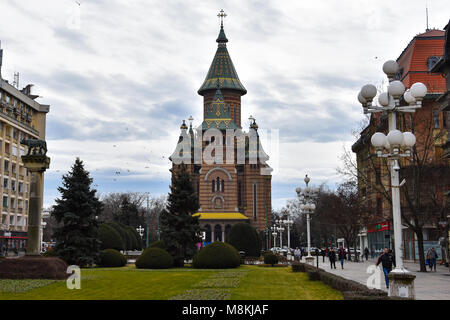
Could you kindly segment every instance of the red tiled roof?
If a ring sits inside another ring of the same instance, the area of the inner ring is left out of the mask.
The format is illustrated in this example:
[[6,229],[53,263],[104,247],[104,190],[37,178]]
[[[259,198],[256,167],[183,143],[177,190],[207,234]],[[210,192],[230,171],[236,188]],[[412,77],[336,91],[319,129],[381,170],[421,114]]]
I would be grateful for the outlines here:
[[409,88],[414,82],[422,82],[428,87],[428,93],[442,93],[446,91],[445,79],[441,75],[430,73],[428,69],[428,58],[434,56],[438,58],[443,55],[445,39],[444,38],[445,32],[441,30],[430,30],[426,32],[415,36],[402,53],[397,60],[400,66],[403,70],[401,79],[406,87]]

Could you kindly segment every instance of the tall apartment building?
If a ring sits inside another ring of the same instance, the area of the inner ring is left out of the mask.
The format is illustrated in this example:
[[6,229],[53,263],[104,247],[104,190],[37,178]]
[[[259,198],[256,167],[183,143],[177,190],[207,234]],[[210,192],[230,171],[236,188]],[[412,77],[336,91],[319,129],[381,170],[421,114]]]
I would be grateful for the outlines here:
[[21,160],[21,156],[28,150],[19,143],[23,139],[45,139],[46,115],[49,111],[49,105],[43,105],[34,100],[39,96],[30,94],[32,85],[28,85],[20,90],[1,77],[0,72],[0,193],[2,197],[0,204],[0,247],[7,246],[10,250],[16,248],[21,249],[26,247],[30,182],[30,175]]

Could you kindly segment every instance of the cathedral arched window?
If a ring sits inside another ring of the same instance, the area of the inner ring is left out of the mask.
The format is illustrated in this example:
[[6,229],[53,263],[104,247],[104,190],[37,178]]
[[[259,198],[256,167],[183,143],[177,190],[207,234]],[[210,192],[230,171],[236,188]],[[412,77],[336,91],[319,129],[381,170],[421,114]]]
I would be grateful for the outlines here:
[[217,187],[217,191],[221,191],[220,188],[220,179],[221,178],[217,177],[216,182]]
[[221,183],[221,191],[224,192],[224,181],[222,178]]
[[215,192],[215,181],[213,178],[212,183],[212,192]]

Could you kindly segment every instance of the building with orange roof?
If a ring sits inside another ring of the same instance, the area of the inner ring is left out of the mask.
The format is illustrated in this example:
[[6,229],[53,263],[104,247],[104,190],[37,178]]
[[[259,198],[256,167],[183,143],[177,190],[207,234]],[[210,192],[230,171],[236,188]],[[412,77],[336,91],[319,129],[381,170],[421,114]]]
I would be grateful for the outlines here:
[[[407,182],[408,192],[413,182],[412,173],[418,166],[448,170],[450,161],[442,157],[444,146],[447,140],[450,117],[449,111],[441,110],[438,99],[446,90],[446,81],[441,75],[429,72],[444,53],[445,31],[433,29],[417,35],[412,39],[396,60],[399,65],[399,70],[395,76],[396,80],[401,80],[407,89],[417,82],[423,82],[429,90],[422,103],[422,108],[418,109],[413,113],[397,113],[397,128],[402,131],[411,131],[416,135],[415,158],[401,161],[403,176]],[[393,230],[389,227],[392,223],[392,208],[390,200],[390,175],[388,167],[384,159],[377,158],[370,140],[372,135],[376,132],[388,133],[388,119],[386,114],[380,113],[373,113],[370,118],[368,126],[361,131],[360,138],[352,145],[352,150],[356,155],[359,193],[366,205],[373,218],[373,224],[367,226],[361,234],[363,243],[362,247],[367,247],[373,251],[379,252],[385,247],[394,248],[393,241]],[[402,189],[402,212],[405,229],[403,233],[403,257],[408,260],[415,260],[419,258],[418,231],[414,231],[404,220],[411,215],[410,208],[405,197],[405,190]],[[439,248],[440,230],[438,224],[440,214],[436,213],[433,218],[423,223],[423,234],[419,236],[425,252],[432,246]],[[438,184],[427,182],[427,190],[434,188],[434,196],[433,201],[442,202],[449,178],[444,175]],[[432,199],[428,196],[423,199],[424,195],[415,195],[424,205]],[[430,179],[435,175],[429,173]]]

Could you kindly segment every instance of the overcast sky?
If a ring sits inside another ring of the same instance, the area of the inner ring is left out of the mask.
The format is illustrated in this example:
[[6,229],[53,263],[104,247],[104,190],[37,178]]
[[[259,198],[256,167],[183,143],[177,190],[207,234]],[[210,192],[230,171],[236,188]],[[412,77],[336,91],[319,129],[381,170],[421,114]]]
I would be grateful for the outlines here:
[[[270,145],[263,145],[270,156],[275,170],[272,181],[273,207],[279,210],[288,199],[295,197],[295,187],[303,185],[303,177],[307,172],[316,186],[324,182],[332,188],[342,179],[335,172],[345,145],[348,149],[354,141],[352,133],[364,117],[356,96],[361,86],[367,83],[381,84],[384,78],[381,68],[384,61],[397,58],[413,37],[426,29],[425,0],[408,1],[364,0],[340,1],[327,0],[317,1],[213,1],[187,0],[181,1],[47,0],[0,0],[0,38],[4,50],[3,77],[12,81],[14,72],[20,72],[20,87],[32,82],[40,103],[50,104],[46,135],[51,165],[45,176],[44,207],[50,206],[59,194],[56,189],[77,156],[81,158],[94,179],[94,184],[101,194],[124,191],[149,191],[154,197],[168,193],[170,180],[170,163],[168,158],[175,148],[181,122],[192,114],[195,126],[201,123],[203,103],[197,92],[207,73],[217,47],[216,39],[219,31],[218,11],[223,8],[227,15],[224,22],[228,49],[241,81],[249,92],[242,99],[242,126],[248,130],[248,117],[253,114],[260,128],[278,132],[280,145],[271,151]],[[442,29],[450,17],[449,0],[428,0],[430,28]]]

